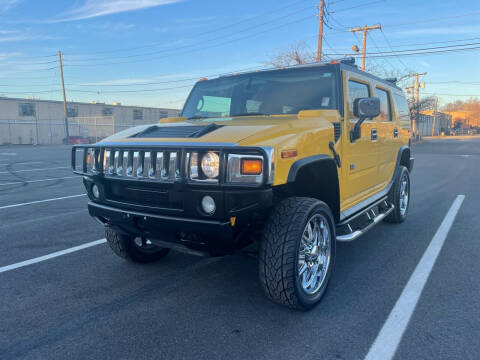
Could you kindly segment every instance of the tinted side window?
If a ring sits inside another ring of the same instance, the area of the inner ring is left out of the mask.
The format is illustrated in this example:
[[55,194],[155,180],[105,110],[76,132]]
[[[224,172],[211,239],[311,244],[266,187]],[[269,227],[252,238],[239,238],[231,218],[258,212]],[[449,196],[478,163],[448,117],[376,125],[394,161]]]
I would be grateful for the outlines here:
[[350,80],[348,83],[348,97],[350,117],[351,120],[356,120],[356,119],[353,113],[353,104],[355,99],[357,98],[370,97],[369,86],[366,84]]
[[405,97],[397,94],[394,94],[394,99],[397,115],[397,119],[398,117],[400,121],[410,121],[410,114],[408,105],[407,101]]
[[386,91],[382,89],[378,88],[376,88],[376,96],[379,98],[380,102],[380,109],[381,111],[379,116],[379,120],[384,122],[386,121],[390,121],[392,120],[391,107],[389,93]]

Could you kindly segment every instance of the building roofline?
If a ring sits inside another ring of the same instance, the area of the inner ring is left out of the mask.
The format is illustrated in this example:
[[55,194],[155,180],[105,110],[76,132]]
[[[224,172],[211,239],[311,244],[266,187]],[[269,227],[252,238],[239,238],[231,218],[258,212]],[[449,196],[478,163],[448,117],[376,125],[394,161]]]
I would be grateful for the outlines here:
[[[67,101],[67,104],[81,105],[100,106],[104,107],[133,108],[137,108],[156,110],[171,110],[178,111],[181,109],[168,108],[152,107],[136,105],[117,105],[105,103],[83,102],[71,101]],[[0,100],[9,100],[25,102],[36,102],[63,104],[63,101],[55,100],[32,99],[30,98],[17,98],[0,96]]]

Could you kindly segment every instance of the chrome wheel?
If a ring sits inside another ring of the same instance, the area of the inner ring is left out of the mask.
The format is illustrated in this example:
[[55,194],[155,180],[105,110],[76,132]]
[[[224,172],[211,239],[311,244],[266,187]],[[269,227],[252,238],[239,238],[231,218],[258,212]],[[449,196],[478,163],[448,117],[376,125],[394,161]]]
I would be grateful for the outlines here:
[[405,173],[401,178],[400,187],[399,207],[401,216],[405,216],[406,213],[408,208],[409,194],[409,187],[408,174]]
[[316,293],[322,286],[325,281],[330,262],[331,254],[332,240],[327,218],[320,214],[314,214],[308,221],[304,229],[300,245],[298,256],[298,275],[301,286],[305,293],[311,295]]

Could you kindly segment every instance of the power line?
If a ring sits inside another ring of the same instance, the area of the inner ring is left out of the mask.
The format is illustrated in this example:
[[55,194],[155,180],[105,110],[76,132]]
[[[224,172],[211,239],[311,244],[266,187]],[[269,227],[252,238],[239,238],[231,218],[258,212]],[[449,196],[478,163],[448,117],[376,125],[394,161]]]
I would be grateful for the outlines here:
[[335,13],[349,10],[357,8],[363,7],[374,4],[382,2],[384,2],[387,0],[375,0],[377,1],[372,1],[360,4],[346,8],[343,8],[336,10],[335,9],[331,11],[331,12]]
[[284,23],[268,29],[241,37],[227,40],[222,42],[207,46],[202,46],[198,48],[176,53],[170,53],[170,54],[158,57],[152,57],[144,59],[140,59],[132,61],[111,62],[99,63],[75,64],[70,63],[64,65],[71,67],[84,67],[106,65],[113,65],[133,63],[162,59],[183,54],[194,52],[199,50],[203,50],[227,44],[231,44],[233,42],[260,35],[295,23],[295,24],[312,18],[312,15],[294,20],[287,23]]
[[463,81],[454,80],[450,81],[445,81],[433,82],[429,81],[429,84],[448,84],[457,83],[461,84],[476,85],[480,85],[480,81],[478,82],[471,82]]
[[[308,6],[291,13],[276,18],[272,20],[261,23],[235,32],[230,34],[215,37],[211,39],[207,40],[201,43],[209,43],[216,40],[224,40],[226,36],[234,36],[240,33],[244,33],[263,26],[277,21],[282,19],[291,17],[293,15],[308,9],[312,9],[312,6]],[[115,59],[127,59],[146,56],[160,54],[166,52],[163,50],[157,50],[151,52],[145,53],[128,55],[124,56],[116,56]],[[187,45],[179,46],[174,49],[176,51],[180,49],[186,49],[198,46],[198,44]],[[104,57],[102,58],[94,57],[93,60],[110,60],[112,57]],[[66,61],[66,65],[69,64],[70,66],[79,65],[76,63],[69,63],[69,61]],[[83,59],[80,61],[87,61],[91,59]]]
[[[380,52],[380,49],[379,49],[377,44],[375,40],[371,34],[367,33],[367,36],[371,39],[373,43],[375,48]],[[384,59],[385,62],[394,70],[396,70],[396,68],[388,59]],[[380,29],[381,31],[381,28]]]
[[27,65],[44,65],[48,64],[57,63],[57,60],[51,60],[53,61],[37,62],[23,62],[15,63],[15,65],[22,65],[20,66]]
[[[458,47],[474,46],[479,45],[480,45],[480,42],[476,42],[474,43],[470,43],[453,45],[449,45],[433,47],[421,48],[411,49],[407,49],[395,51],[380,51],[375,53],[371,53],[369,54],[380,55],[385,54],[391,56],[395,56],[395,54],[399,54],[403,55],[403,53],[422,50],[420,51],[443,49],[457,48],[458,50],[463,49]],[[356,54],[349,53],[347,54],[343,54],[341,55],[348,56],[359,56]]]
[[[195,37],[187,38],[187,40],[194,39],[204,35],[214,33],[218,33],[219,30],[228,29],[239,24],[261,17],[284,10],[305,1],[299,0],[286,5],[275,10],[271,10],[264,12],[258,14],[249,18],[237,21],[224,26],[218,27],[214,29],[199,33]],[[152,47],[161,46],[166,44],[162,42],[160,43],[153,43],[146,45],[128,48],[124,48],[115,50],[111,50],[96,52],[91,52],[87,54],[83,53],[78,53],[66,54],[69,55],[86,55],[112,53],[135,50]]]
[[13,73],[28,73],[40,71],[49,71],[54,70],[58,68],[58,66],[53,66],[55,67],[43,68],[38,68],[27,70],[5,70],[8,74]]
[[[378,48],[384,49],[395,48],[409,46],[429,45],[436,44],[459,42],[475,40],[480,40],[480,37],[472,37],[474,38],[469,38],[450,40],[436,41],[432,42],[412,43],[406,43],[388,46],[381,47],[381,46]],[[335,50],[340,51],[346,49],[344,48],[334,48],[331,50]],[[401,51],[401,49],[399,50],[391,50],[394,51]],[[313,36],[309,36],[308,38],[315,37]]]
[[[374,55],[369,55],[365,57],[369,58],[379,58],[383,57],[402,56],[428,55],[431,54],[439,54],[452,53],[466,51],[476,51],[480,50],[480,46],[476,47],[474,47],[464,48],[454,49],[440,50],[424,52],[424,51],[420,52],[404,53],[399,54],[399,53],[392,54]],[[345,56],[354,57],[360,57],[359,55],[355,54],[348,54]],[[330,54],[325,54],[328,55]]]
[[[387,44],[392,52],[394,52],[393,47],[392,47],[390,42],[386,36],[383,30],[384,29],[381,29],[381,33],[383,36]],[[401,59],[401,58],[397,56],[398,57],[396,57],[400,64],[403,65],[406,70],[409,71],[409,69],[406,65]]]
[[423,92],[423,94],[432,95],[450,96],[467,97],[480,97],[480,94],[460,94],[442,93],[435,93]]
[[57,57],[57,54],[53,54],[49,55],[43,55],[27,56],[15,56],[16,58],[25,59],[35,59],[42,58]]
[[[413,25],[411,24],[417,25],[421,23],[433,22],[437,22],[464,17],[476,16],[480,15],[480,11],[476,12],[466,13],[461,14],[444,17],[426,18],[428,19],[422,18],[418,19],[414,21],[402,23],[396,23],[384,25],[381,26],[385,28],[395,27],[399,27],[409,25]],[[348,30],[337,30],[339,31],[332,32],[332,34],[339,33],[346,33],[350,31]],[[344,9],[347,10],[352,9],[350,8],[348,9]]]
[[420,19],[410,22],[393,24],[387,25],[389,24],[383,26],[385,27],[395,27],[409,25],[415,24],[418,25],[419,23],[434,22],[446,20],[463,17],[475,16],[480,15],[480,11],[476,11],[476,12],[465,13],[461,14],[444,17],[440,17],[424,19]]
[[[69,89],[68,92],[81,93],[102,94],[106,94],[115,93],[113,94],[122,93],[129,93],[152,92],[157,92],[166,91],[183,88],[187,88],[192,87],[194,83],[182,86],[164,88],[148,89],[124,90],[117,90],[113,91],[105,90],[99,91],[91,90],[81,90]],[[17,91],[13,92],[9,91],[2,91],[2,93],[9,94],[44,94],[56,92],[62,92],[62,89],[53,89],[55,90],[32,91]]]
[[[236,70],[222,74],[212,74],[188,78],[160,81],[143,82],[111,83],[95,84],[81,83],[77,84],[73,83],[67,83],[66,86],[85,87],[114,87],[137,86],[144,86],[165,84],[178,83],[197,80],[202,77],[212,77],[258,69],[258,67],[252,67],[250,68],[245,68],[240,70]],[[376,53],[371,53],[366,57],[376,57],[399,56],[398,52],[380,52]],[[1,86],[13,87],[36,86],[50,86],[45,84],[32,84],[26,85],[16,84],[12,85],[2,84]],[[341,54],[333,52],[329,54],[325,54],[331,57],[336,57],[344,55],[350,55],[359,56],[356,54]],[[408,49],[402,51],[415,52],[414,54],[423,54],[424,52],[417,52],[422,49]],[[450,49],[460,51],[477,49],[477,47],[470,48],[464,48]],[[327,40],[326,43],[330,49],[331,45]],[[451,45],[455,47],[462,46],[464,45]],[[434,49],[440,48],[443,49],[446,47],[435,47]],[[475,45],[480,44],[480,43],[471,43]],[[399,54],[402,55],[409,55],[409,53],[405,54]],[[431,48],[423,48],[426,49],[433,49]],[[92,92],[98,92],[97,90]],[[430,52],[425,52],[427,54]]]

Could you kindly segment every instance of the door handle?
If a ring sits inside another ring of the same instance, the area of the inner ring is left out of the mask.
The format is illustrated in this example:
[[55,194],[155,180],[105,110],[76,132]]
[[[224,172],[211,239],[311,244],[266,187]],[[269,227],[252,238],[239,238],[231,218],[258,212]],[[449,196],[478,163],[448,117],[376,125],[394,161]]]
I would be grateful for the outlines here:
[[394,138],[398,138],[399,133],[397,128],[394,128],[393,133]]
[[371,132],[371,140],[377,140],[378,135],[377,130],[378,129],[372,129]]

